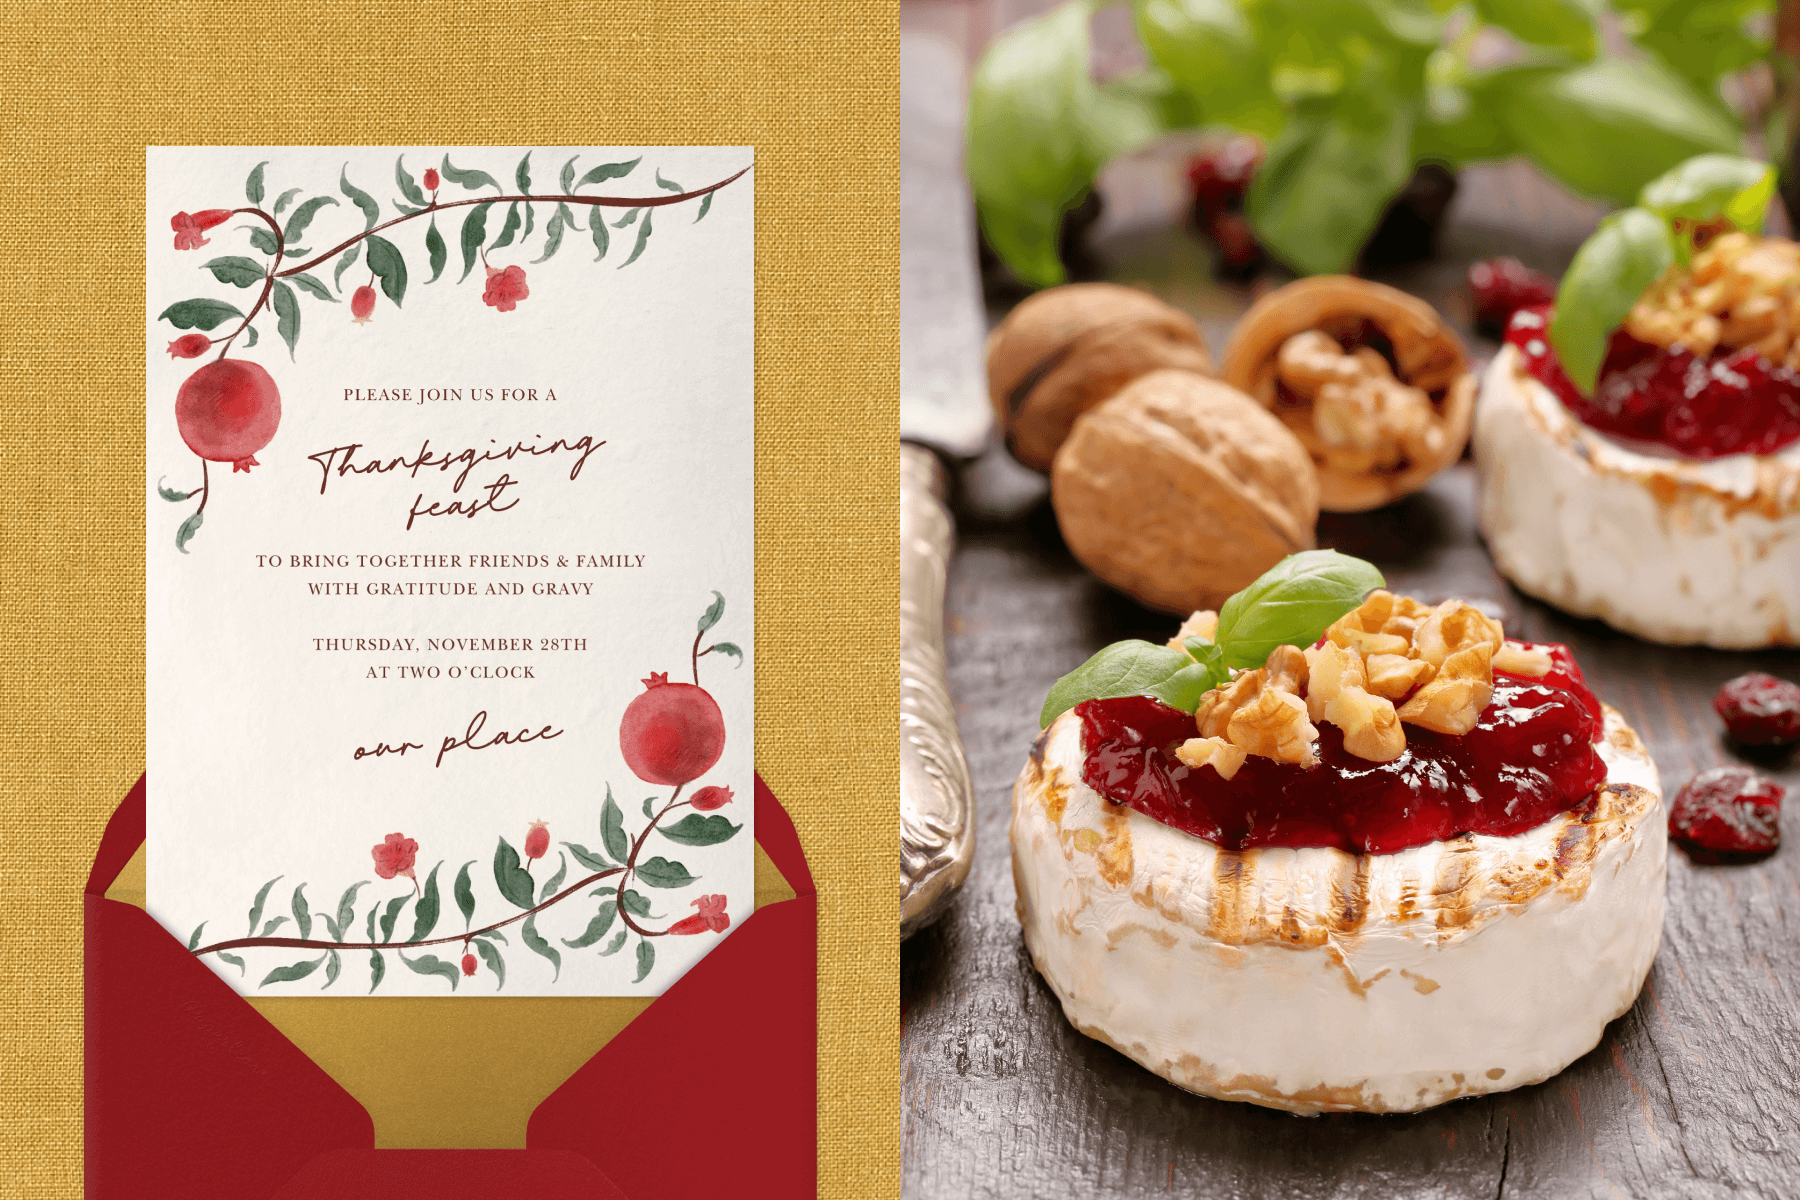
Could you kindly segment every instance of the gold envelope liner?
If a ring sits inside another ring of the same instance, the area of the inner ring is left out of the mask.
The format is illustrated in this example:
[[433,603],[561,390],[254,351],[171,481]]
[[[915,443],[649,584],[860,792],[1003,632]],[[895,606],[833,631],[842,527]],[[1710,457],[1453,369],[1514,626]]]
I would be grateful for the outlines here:
[[[529,1118],[538,1105],[653,1002],[649,997],[493,997],[474,1002],[452,997],[333,997],[283,996],[245,999],[360,1103],[372,1117],[377,1148],[524,1148]],[[755,847],[755,909],[794,898],[796,893],[759,843]],[[146,850],[141,844],[104,895],[143,909],[146,889]]]

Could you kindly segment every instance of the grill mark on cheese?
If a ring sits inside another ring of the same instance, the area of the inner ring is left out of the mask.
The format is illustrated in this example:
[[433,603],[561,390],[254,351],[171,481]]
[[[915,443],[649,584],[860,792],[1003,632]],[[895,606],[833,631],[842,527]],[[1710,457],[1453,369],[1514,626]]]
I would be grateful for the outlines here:
[[1444,843],[1444,852],[1439,861],[1432,894],[1436,910],[1435,923],[1441,939],[1444,934],[1458,930],[1470,923],[1475,911],[1475,903],[1480,887],[1478,856],[1472,836],[1466,834]]
[[1096,862],[1101,876],[1108,883],[1118,888],[1130,883],[1133,872],[1133,865],[1129,825],[1124,809],[1107,803],[1108,812],[1104,816],[1105,832],[1096,856]]
[[1441,985],[1436,981],[1421,975],[1412,973],[1402,968],[1398,974],[1412,981],[1414,989],[1419,993],[1427,995],[1439,989]]
[[1211,907],[1211,921],[1207,932],[1218,941],[1239,945],[1247,943],[1246,908],[1253,900],[1254,872],[1246,852],[1225,850],[1221,848],[1215,858],[1213,874],[1214,888]]
[[1331,879],[1332,909],[1329,918],[1333,933],[1352,934],[1358,931],[1368,916],[1368,885],[1371,860],[1367,855],[1346,855],[1339,860],[1339,869]]

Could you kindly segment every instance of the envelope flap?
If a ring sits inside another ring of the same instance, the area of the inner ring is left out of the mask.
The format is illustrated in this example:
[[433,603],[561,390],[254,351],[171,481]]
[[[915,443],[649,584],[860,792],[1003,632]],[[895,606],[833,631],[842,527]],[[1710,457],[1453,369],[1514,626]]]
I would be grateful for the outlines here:
[[146,836],[146,776],[142,774],[112,814],[104,831],[85,890],[87,895],[103,895],[124,867],[143,844]]
[[796,828],[790,816],[777,800],[758,772],[754,778],[756,840],[766,851],[793,888],[797,896],[803,897],[816,895],[816,890]]

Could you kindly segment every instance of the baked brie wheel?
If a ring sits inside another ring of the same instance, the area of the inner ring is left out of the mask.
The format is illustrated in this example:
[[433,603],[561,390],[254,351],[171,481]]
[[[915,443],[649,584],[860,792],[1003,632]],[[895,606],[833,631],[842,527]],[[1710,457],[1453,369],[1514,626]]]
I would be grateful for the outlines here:
[[1800,645],[1800,442],[1771,455],[1741,454],[1706,460],[1635,450],[1581,423],[1551,391],[1526,371],[1518,346],[1507,344],[1491,363],[1482,382],[1474,423],[1473,446],[1480,477],[1479,522],[1497,567],[1522,590],[1573,614],[1600,618],[1614,627],[1651,641],[1742,649]]
[[1606,1025],[1632,1007],[1658,948],[1663,923],[1666,835],[1657,771],[1639,738],[1607,707],[1598,751],[1606,774],[1591,802],[1511,837],[1467,834],[1386,854],[1356,854],[1328,847],[1228,849],[1105,799],[1084,782],[1084,724],[1077,710],[1064,711],[1041,736],[1015,786],[1011,836],[1018,911],[1031,957],[1073,1025],[1185,1090],[1309,1115],[1332,1111],[1401,1112],[1544,1081],[1596,1046]]

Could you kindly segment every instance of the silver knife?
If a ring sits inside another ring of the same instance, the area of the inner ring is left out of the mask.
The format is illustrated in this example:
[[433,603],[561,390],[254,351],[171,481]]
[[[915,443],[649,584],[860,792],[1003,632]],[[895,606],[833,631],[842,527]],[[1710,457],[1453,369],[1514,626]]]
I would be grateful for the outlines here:
[[966,878],[973,858],[975,823],[973,787],[944,671],[943,606],[954,524],[945,502],[947,477],[941,456],[972,458],[987,446],[992,424],[983,368],[984,321],[977,269],[973,207],[961,164],[967,77],[963,46],[927,30],[909,29],[901,35],[901,497],[900,714],[901,938],[937,920]]

